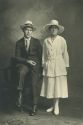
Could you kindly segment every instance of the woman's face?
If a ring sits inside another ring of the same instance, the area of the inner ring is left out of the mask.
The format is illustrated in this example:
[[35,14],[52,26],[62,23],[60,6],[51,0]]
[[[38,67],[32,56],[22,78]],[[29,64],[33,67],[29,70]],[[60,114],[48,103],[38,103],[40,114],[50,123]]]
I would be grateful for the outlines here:
[[52,26],[49,28],[51,35],[56,36],[58,34],[58,30],[59,30],[57,26]]

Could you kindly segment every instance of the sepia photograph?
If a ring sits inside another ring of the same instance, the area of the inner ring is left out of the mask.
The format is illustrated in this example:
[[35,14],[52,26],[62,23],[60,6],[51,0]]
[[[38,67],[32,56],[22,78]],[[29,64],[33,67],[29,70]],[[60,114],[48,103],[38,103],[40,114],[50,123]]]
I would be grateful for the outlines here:
[[83,18],[82,14],[83,10],[83,0],[0,0],[0,125],[83,125],[83,56],[82,58],[83,52]]

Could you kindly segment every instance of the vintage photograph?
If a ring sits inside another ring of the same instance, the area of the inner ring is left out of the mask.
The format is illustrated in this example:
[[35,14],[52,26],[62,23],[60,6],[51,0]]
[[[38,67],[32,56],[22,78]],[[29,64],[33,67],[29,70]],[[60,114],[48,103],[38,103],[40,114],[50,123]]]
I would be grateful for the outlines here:
[[82,14],[83,10],[83,0],[0,0],[0,125],[83,125],[83,60],[82,56],[83,52],[83,27],[82,29],[83,23],[83,18]]

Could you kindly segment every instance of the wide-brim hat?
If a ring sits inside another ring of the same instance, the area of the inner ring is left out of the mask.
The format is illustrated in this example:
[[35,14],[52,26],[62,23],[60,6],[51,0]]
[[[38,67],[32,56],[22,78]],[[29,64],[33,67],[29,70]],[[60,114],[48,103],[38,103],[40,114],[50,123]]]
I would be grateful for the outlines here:
[[54,26],[58,27],[58,34],[60,34],[64,31],[64,27],[61,25],[58,24],[60,23],[56,20],[51,20],[50,23],[45,25],[44,28],[46,31],[50,29],[49,28],[50,26]]
[[20,26],[22,30],[27,27],[33,28],[32,29],[34,32],[36,29],[36,28],[31,21],[30,22],[29,20],[24,23],[25,24],[20,25]]

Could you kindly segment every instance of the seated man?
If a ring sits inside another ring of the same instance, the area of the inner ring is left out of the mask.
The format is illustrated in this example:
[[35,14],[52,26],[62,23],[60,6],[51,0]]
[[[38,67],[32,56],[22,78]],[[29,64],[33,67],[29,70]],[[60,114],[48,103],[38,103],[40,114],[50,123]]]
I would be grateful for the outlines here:
[[[36,112],[37,105],[38,101],[39,93],[39,85],[41,84],[39,84],[41,69],[41,64],[42,52],[42,48],[39,40],[33,37],[32,36],[33,31],[37,30],[36,29],[34,25],[33,25],[31,21],[29,21],[25,22],[22,26],[21,24],[21,28],[24,34],[24,37],[17,41],[16,44],[15,57],[18,63],[17,66],[19,70],[19,81],[18,90],[22,90],[23,88],[25,77],[25,76],[28,77],[28,74],[32,73],[31,74],[32,88],[32,92],[30,93],[33,93],[33,105],[31,115],[34,115]],[[21,96],[21,92],[20,95],[19,99],[20,99],[22,95]],[[30,81],[27,81],[27,85],[28,83]],[[19,101],[18,101],[19,103],[21,102]]]

